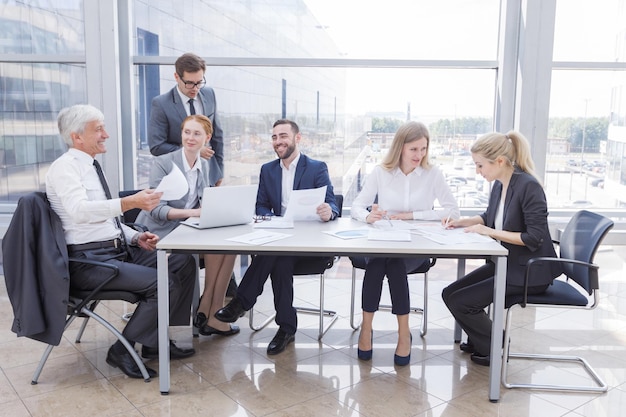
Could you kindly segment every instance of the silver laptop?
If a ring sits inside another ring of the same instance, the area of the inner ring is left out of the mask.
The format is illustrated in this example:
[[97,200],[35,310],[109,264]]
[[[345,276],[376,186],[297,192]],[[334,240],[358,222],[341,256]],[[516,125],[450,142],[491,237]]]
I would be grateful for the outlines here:
[[193,227],[202,229],[229,226],[250,223],[253,219],[255,208],[258,185],[237,185],[232,186],[206,187],[203,192],[201,213],[200,217],[191,217],[180,223]]

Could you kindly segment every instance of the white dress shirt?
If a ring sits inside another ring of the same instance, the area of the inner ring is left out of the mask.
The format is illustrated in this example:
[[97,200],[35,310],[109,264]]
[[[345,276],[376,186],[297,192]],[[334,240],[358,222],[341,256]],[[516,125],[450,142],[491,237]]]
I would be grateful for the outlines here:
[[193,167],[190,166],[185,155],[184,151],[181,150],[182,157],[184,170],[188,185],[188,198],[185,207],[187,209],[198,207],[199,196],[198,195],[197,184],[198,178],[202,173],[202,165],[199,160],[199,153]]
[[[177,86],[177,91],[180,97],[182,102],[184,105],[187,116],[191,115],[190,110],[190,104],[189,102],[190,98],[183,93]],[[200,97],[199,92],[193,102],[194,104],[195,114],[204,115],[204,109],[202,104],[202,100],[198,97]]]
[[[402,212],[412,212],[415,220],[439,220],[447,217],[458,218],[460,214],[457,202],[449,188],[441,171],[435,166],[425,169],[419,166],[406,176],[399,168],[388,171],[378,164],[367,177],[361,191],[353,202],[351,209],[351,216],[358,220],[365,221],[369,213],[367,207],[372,205],[377,195],[379,210],[386,210],[390,216]],[[435,200],[439,202],[440,208],[434,209]]]
[[282,169],[281,198],[281,215],[284,216],[287,208],[291,192],[293,190],[297,165],[300,158],[300,152],[287,168],[285,167],[282,160],[280,162],[280,166]]
[[[60,217],[65,233],[67,245],[111,240],[120,237],[120,232],[115,223],[114,218],[122,213],[120,198],[107,199],[93,164],[94,159],[89,155],[71,147],[67,152],[52,163],[46,175],[46,193],[52,208]],[[132,238],[138,232],[122,224],[126,239],[129,243]]]

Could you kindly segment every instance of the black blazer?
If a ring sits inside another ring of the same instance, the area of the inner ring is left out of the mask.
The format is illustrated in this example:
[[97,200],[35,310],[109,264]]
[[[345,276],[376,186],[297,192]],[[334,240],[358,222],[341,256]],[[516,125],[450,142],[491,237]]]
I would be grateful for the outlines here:
[[61,220],[50,207],[45,193],[35,192],[26,195],[19,200],[18,205],[2,243],[4,262],[4,272],[7,291],[14,313],[12,329],[18,336],[25,336],[48,344],[59,345],[65,325],[70,286],[68,254]]
[[[525,245],[523,246],[502,242],[509,252],[507,263],[507,283],[512,285],[523,286],[527,260],[536,257],[557,257],[547,223],[548,214],[546,196],[540,183],[531,175],[516,169],[511,178],[508,188],[504,207],[503,230],[514,232],[521,232],[521,238]],[[481,216],[486,226],[494,228],[496,211],[500,202],[502,191],[502,184],[499,180],[494,182],[487,209]],[[530,277],[529,286],[548,284],[562,272],[560,265],[541,266],[538,271]]]

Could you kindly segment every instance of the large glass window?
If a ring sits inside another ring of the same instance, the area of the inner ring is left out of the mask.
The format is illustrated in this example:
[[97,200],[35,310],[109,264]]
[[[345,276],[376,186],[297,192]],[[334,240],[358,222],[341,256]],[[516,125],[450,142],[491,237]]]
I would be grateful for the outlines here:
[[59,110],[68,105],[86,101],[85,65],[0,63],[0,159],[0,202],[14,202],[22,195],[32,191],[45,189],[45,176],[49,164],[67,149],[58,133],[56,118]]
[[[269,140],[272,122],[281,117],[296,119],[303,131],[302,151],[313,157],[327,161],[336,190],[345,195],[345,203],[348,207],[370,169],[379,161],[400,123],[410,119],[422,121],[431,128],[433,163],[441,165],[465,205],[484,204],[484,197],[475,197],[477,188],[483,189],[470,163],[467,148],[477,135],[492,130],[493,123],[499,15],[499,3],[490,1],[424,2],[393,0],[382,9],[377,1],[288,1],[271,3],[243,1],[194,3],[191,20],[188,13],[181,14],[177,7],[135,0],[136,51],[139,56],[161,55],[172,60],[184,52],[193,51],[209,61],[206,77],[208,85],[215,89],[220,117],[225,133],[225,183],[256,182],[260,165],[275,157]],[[150,157],[147,147],[147,127],[152,97],[174,88],[173,65],[138,65],[136,87],[139,110],[137,114],[138,186],[146,186]],[[236,65],[237,58],[283,59],[271,67],[258,62],[248,66]],[[233,65],[216,67],[210,60],[231,58]],[[298,65],[301,58],[318,59],[307,68]],[[465,68],[461,60],[469,60],[477,69]],[[349,59],[363,60],[360,64],[350,66]],[[193,36],[177,35],[192,30]],[[333,58],[333,66],[324,65]],[[479,25],[472,23],[479,20],[486,23]]]
[[149,0],[134,0],[135,27],[145,29],[158,35],[162,42],[159,51],[160,56],[174,56],[186,51],[192,51],[203,56],[224,57],[315,58],[421,59],[448,59],[495,60],[497,53],[499,14],[499,2],[491,0],[448,0],[444,2],[434,1],[392,0],[384,2],[369,0],[296,0],[267,2],[243,0],[191,2],[183,8],[176,2],[153,2]]
[[625,141],[626,111],[624,104],[626,97],[626,65],[620,64],[626,62],[625,38],[626,32],[625,8],[626,4],[623,0],[607,0],[599,2],[577,1],[558,1],[555,22],[554,62],[550,101],[550,125],[548,133],[548,157],[546,161],[546,180],[549,202],[552,207],[594,208],[607,208],[622,207],[626,205],[626,183],[619,174]]
[[[35,62],[0,61],[0,202],[15,202],[23,194],[45,188],[44,180],[48,165],[66,149],[56,127],[56,117],[59,110],[68,105],[86,101],[86,73],[84,64],[67,64],[62,62],[76,62],[75,54],[85,54],[83,0],[67,0],[53,4],[46,2],[29,1],[19,2],[9,0],[0,3],[0,56],[11,57],[16,54],[32,55]],[[50,62],[41,62],[41,56],[50,57]]]
[[623,0],[602,0],[598,1],[580,0],[557,0],[557,6],[555,22],[554,52],[553,57],[554,61],[574,61],[613,62],[617,58],[621,62],[626,62],[626,54],[622,53],[621,56],[616,56],[616,47],[625,48],[626,25],[624,23],[624,9],[625,5]]
[[[431,160],[449,176],[451,186],[463,204],[470,206],[484,205],[487,189],[477,178],[468,151],[472,141],[480,134],[491,131],[495,77],[494,70],[440,69],[397,69],[277,68],[209,67],[206,74],[208,85],[215,89],[225,142],[225,184],[256,183],[261,164],[275,158],[270,137],[272,123],[283,116],[295,120],[302,130],[301,151],[310,156],[327,162],[336,192],[342,193],[348,206],[359,191],[361,182],[386,151],[398,126],[408,119],[420,120],[428,126],[431,133]],[[148,124],[150,114],[146,111],[137,122],[138,174],[140,187],[147,186],[151,157],[148,147],[147,129],[140,127]],[[161,66],[156,70],[145,70],[143,65],[137,81],[139,101],[149,103],[158,92],[146,95],[147,88],[141,87],[152,83],[145,73],[157,77],[165,75],[161,84],[161,93],[174,89],[173,66]]]

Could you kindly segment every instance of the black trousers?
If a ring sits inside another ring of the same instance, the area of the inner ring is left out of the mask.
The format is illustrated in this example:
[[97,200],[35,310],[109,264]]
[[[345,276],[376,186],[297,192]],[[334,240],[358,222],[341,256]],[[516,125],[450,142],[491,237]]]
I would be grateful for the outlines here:
[[274,298],[274,305],[276,313],[275,321],[280,329],[290,334],[294,334],[297,329],[297,312],[293,305],[294,294],[293,287],[293,280],[294,268],[300,257],[288,256],[257,255],[252,260],[237,289],[237,297],[241,302],[244,309],[248,310],[252,308],[263,291],[265,283],[270,276]]
[[[139,294],[142,298],[122,333],[129,340],[138,342],[145,346],[158,347],[157,260],[155,251],[149,251],[136,247],[129,247],[124,253],[114,248],[101,249],[78,252],[72,252],[69,256],[100,261],[116,265],[119,269],[119,275],[106,285],[105,289],[128,291]],[[172,254],[168,257],[170,312],[170,325],[189,325],[196,269],[195,261],[191,255]],[[99,284],[105,278],[109,271],[102,268],[76,263],[70,263],[70,270],[72,286],[80,289],[89,290],[96,288]]]
[[[443,300],[458,323],[468,336],[468,340],[474,345],[475,351],[483,355],[489,355],[491,347],[491,335],[492,321],[485,310],[493,301],[495,265],[492,261],[487,263],[446,287],[442,293]],[[506,284],[505,295],[514,295],[523,294],[524,287]],[[548,288],[549,284],[529,287],[528,294],[534,294],[542,293]]]
[[407,278],[407,273],[416,269],[429,260],[422,258],[383,258],[375,257],[373,258],[365,257],[366,266],[362,290],[362,309],[367,312],[375,312],[378,310],[382,293],[382,289],[384,277],[387,276],[392,305],[392,314],[399,315],[409,314],[410,308],[410,299],[409,288]]

